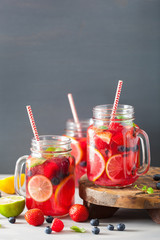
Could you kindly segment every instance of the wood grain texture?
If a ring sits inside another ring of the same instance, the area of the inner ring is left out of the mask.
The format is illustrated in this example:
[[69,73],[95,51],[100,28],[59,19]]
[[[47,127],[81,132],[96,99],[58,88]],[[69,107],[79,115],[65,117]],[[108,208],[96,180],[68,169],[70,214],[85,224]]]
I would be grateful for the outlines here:
[[[86,175],[84,176],[80,179],[79,188],[79,194],[82,199],[87,202],[90,203],[97,205],[111,207],[120,208],[141,209],[160,209],[160,190],[156,190],[156,181],[153,180],[153,175],[159,173],[160,173],[160,168],[158,167],[151,167],[147,174],[143,176],[140,176],[136,182],[131,186],[119,189],[112,189],[98,186],[88,180]],[[147,187],[151,187],[155,190],[153,194],[149,194],[143,191],[134,188],[135,185],[138,185],[141,189],[142,185],[147,185]]]

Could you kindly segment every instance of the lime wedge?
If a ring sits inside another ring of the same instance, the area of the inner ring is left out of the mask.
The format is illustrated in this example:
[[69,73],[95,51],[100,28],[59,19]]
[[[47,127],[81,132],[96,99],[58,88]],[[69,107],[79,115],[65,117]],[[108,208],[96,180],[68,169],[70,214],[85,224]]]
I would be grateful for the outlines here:
[[9,196],[5,197],[1,197],[0,200],[0,214],[1,214],[6,217],[15,217],[19,215],[23,210],[25,206],[25,198],[21,196]]

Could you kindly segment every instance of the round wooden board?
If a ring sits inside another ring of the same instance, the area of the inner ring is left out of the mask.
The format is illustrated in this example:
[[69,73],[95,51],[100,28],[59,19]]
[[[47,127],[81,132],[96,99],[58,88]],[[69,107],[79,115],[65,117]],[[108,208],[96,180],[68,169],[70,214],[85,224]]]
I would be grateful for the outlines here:
[[[110,189],[112,188],[101,187],[96,185],[88,180],[86,175],[81,178],[79,184],[79,194],[82,199],[86,202],[97,205],[102,206],[121,208],[140,209],[156,209],[160,208],[160,190],[156,190],[156,184],[157,182],[153,180],[153,175],[156,174],[160,174],[160,167],[151,167],[147,174],[143,176],[140,176],[136,182],[131,186],[119,189],[120,188]],[[135,185],[138,185],[141,189],[144,184],[148,187],[152,187],[154,189],[154,193],[153,194],[149,194],[143,191],[134,188]]]

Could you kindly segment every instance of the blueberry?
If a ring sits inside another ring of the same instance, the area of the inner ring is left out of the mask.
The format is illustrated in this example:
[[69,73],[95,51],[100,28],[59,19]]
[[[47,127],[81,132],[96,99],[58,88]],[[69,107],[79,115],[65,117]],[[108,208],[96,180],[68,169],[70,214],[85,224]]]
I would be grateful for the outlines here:
[[87,162],[85,161],[81,161],[80,164],[80,166],[85,167],[87,166]]
[[60,183],[60,179],[56,177],[53,177],[51,181],[53,185],[58,185]]
[[159,191],[160,189],[160,182],[156,183],[156,186]]
[[130,148],[126,147],[122,145],[121,145],[119,146],[118,147],[118,151],[121,152],[126,152],[130,151]]
[[98,227],[93,227],[92,229],[92,233],[95,234],[99,234],[100,230]]
[[46,219],[47,224],[48,223],[52,223],[52,222],[54,218],[51,216],[47,216]]
[[32,171],[28,170],[26,175],[29,177],[33,176],[32,175]]
[[45,229],[45,233],[47,234],[51,234],[52,230],[48,225]]
[[117,230],[120,231],[124,231],[125,229],[125,224],[121,223],[120,222],[117,226]]
[[111,224],[110,223],[107,227],[109,231],[110,229],[110,231],[114,230],[114,226]]
[[109,150],[107,148],[105,151],[106,156],[108,156]]
[[97,219],[91,219],[90,222],[91,225],[94,226],[99,226],[99,220]]
[[159,181],[160,179],[160,174],[155,174],[153,177],[153,178],[155,181]]
[[133,147],[132,146],[132,150],[133,152],[137,152],[139,150],[139,146],[137,145]]
[[14,217],[9,217],[8,220],[10,223],[14,224],[16,220],[16,218]]

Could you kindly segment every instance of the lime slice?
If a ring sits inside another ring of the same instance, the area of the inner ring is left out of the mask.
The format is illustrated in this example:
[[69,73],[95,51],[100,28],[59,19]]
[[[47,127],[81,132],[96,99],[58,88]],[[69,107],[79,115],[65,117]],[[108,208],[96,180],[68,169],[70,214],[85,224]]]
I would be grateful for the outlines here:
[[44,202],[48,200],[52,195],[53,191],[53,187],[50,180],[44,176],[42,175],[35,175],[35,176],[31,178],[28,184],[28,190],[31,197],[33,199],[38,202]]
[[8,197],[4,197],[0,198],[0,214],[1,214],[6,217],[15,217],[19,215],[23,210],[25,206],[25,198],[21,196],[6,196]]

